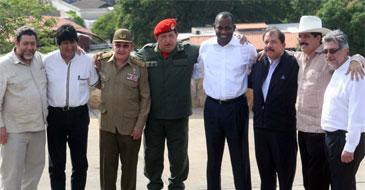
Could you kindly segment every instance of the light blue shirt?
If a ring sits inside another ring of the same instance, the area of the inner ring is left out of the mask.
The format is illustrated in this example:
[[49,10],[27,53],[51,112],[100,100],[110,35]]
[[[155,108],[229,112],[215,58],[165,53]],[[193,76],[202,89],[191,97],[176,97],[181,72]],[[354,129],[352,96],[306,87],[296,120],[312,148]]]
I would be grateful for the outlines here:
[[266,78],[262,86],[262,90],[264,98],[264,101],[266,101],[266,99],[268,92],[270,84],[271,79],[274,72],[276,68],[279,63],[280,59],[280,57],[277,59],[273,60],[269,58],[268,59],[270,63],[269,70]]

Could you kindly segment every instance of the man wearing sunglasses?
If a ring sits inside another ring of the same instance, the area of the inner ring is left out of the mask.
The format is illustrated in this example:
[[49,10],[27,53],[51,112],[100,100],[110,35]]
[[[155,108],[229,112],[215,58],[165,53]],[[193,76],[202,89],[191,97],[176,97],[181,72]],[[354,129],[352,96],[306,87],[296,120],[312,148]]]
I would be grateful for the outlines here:
[[[320,126],[322,108],[324,92],[332,76],[333,70],[326,62],[325,55],[322,54],[323,48],[321,41],[322,36],[329,32],[329,29],[322,27],[322,23],[321,19],[315,16],[302,16],[300,20],[299,27],[298,40],[301,51],[293,53],[299,63],[298,84],[298,88],[296,105],[297,109],[297,119],[298,141],[302,164],[302,170],[304,186],[306,190],[328,190],[330,182],[330,174],[327,159],[325,155],[325,135]],[[355,73],[364,74],[360,63],[362,57],[354,56],[351,58],[359,62],[351,63],[349,69],[352,75]]]
[[349,47],[346,36],[341,30],[336,30],[326,34],[323,38],[323,52],[330,67],[334,69],[332,77],[325,91],[324,98],[321,121],[321,126],[325,133],[325,142],[328,154],[329,166],[331,173],[331,188],[337,190],[356,189],[356,173],[360,164],[365,154],[365,103],[364,99],[365,95],[365,80],[355,81],[351,80],[350,76],[345,75],[350,64]]
[[130,59],[130,54],[133,49],[133,40],[132,33],[126,29],[119,29],[114,33],[113,42],[113,51],[105,55],[101,55],[101,64],[97,64],[99,73],[101,78],[101,84],[99,87],[101,90],[101,100],[100,109],[101,113],[100,134],[100,182],[102,190],[116,190],[116,185],[118,162],[120,157],[122,170],[121,185],[121,189],[128,190],[136,190],[136,176],[138,157],[141,141],[141,137],[150,107],[150,94],[148,82],[147,69],[134,64]]

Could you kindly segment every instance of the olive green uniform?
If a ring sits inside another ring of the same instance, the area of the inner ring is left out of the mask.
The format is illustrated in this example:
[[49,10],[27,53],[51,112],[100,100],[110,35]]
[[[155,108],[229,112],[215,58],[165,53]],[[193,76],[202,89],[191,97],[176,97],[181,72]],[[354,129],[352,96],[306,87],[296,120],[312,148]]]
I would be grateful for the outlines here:
[[147,69],[132,63],[130,58],[124,67],[119,70],[115,66],[113,54],[112,52],[109,57],[103,59],[100,70],[101,86],[101,100],[100,109],[101,113],[100,136],[100,173],[101,189],[110,190],[116,189],[116,185],[118,162],[118,157],[120,157],[122,168],[121,189],[126,190],[136,190],[136,175],[138,156],[141,140],[133,140],[131,134],[135,128],[143,129],[150,109],[150,95]]
[[146,124],[145,133],[145,175],[151,181],[147,184],[148,189],[163,189],[163,184],[161,177],[163,167],[165,138],[167,142],[171,176],[169,179],[169,189],[184,189],[184,181],[187,179],[189,167],[188,154],[188,117],[192,114],[191,103],[191,79],[194,65],[197,61],[198,53],[198,47],[188,44],[178,43],[174,51],[170,53],[167,59],[162,58],[157,44],[149,44],[143,47],[138,53],[143,59],[148,69],[149,81],[151,92],[151,110]]

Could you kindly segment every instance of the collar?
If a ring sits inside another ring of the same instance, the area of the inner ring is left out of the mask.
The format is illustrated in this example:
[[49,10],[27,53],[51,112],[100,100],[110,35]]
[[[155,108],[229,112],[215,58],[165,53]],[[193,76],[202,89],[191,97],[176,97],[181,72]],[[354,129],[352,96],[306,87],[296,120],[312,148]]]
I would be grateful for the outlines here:
[[[75,60],[80,56],[82,55],[78,55],[76,52],[74,56],[70,61],[71,63],[74,59]],[[60,59],[61,59],[64,63],[65,61],[61,54],[60,50],[58,50],[58,54]]]
[[11,52],[10,54],[12,61],[13,64],[23,64],[16,54],[15,51],[16,51],[15,47],[14,47]]
[[235,46],[244,45],[240,43],[239,39],[234,36],[233,35],[231,39],[225,46],[221,46],[218,42],[218,38],[216,37],[212,38],[212,44],[217,45],[221,47]]
[[323,50],[323,44],[321,44],[315,51],[316,54],[321,54]]
[[351,61],[350,57],[348,56],[346,61],[338,68],[334,71],[339,72],[346,70],[347,69],[348,69],[350,61]]

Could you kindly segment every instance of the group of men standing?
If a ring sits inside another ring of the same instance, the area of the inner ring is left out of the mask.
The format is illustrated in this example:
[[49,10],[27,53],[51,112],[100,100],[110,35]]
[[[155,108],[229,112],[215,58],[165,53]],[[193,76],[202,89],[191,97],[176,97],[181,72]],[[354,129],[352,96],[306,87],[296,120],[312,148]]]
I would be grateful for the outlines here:
[[[251,182],[248,145],[248,127],[249,113],[245,93],[248,87],[254,91],[254,124],[255,152],[261,180],[261,189],[275,189],[278,175],[280,189],[291,189],[296,167],[297,143],[297,131],[302,162],[304,185],[305,189],[328,189],[330,182],[333,189],[356,189],[355,174],[365,152],[365,140],[364,103],[365,87],[364,80],[355,81],[345,74],[348,69],[355,73],[362,71],[362,57],[348,57],[348,46],[345,35],[339,31],[330,32],[323,27],[320,18],[312,16],[303,16],[300,21],[298,40],[302,52],[285,52],[285,36],[279,29],[269,29],[263,34],[264,50],[258,59],[255,47],[233,36],[235,29],[234,16],[228,12],[220,12],[213,21],[216,37],[206,41],[199,47],[177,41],[176,19],[165,19],[158,23],[154,30],[155,43],[146,45],[135,53],[138,58],[130,55],[134,48],[132,32],[125,29],[116,30],[113,39],[113,51],[106,54],[98,54],[94,69],[91,58],[77,52],[77,32],[71,25],[61,26],[57,31],[56,38],[59,49],[47,55],[43,61],[36,49],[37,36],[33,29],[23,27],[17,30],[15,48],[0,61],[0,133],[1,153],[0,184],[2,189],[36,189],[44,166],[45,126],[48,122],[47,133],[49,160],[49,171],[52,189],[65,189],[66,143],[69,145],[73,169],[71,179],[72,190],[85,189],[88,163],[86,157],[89,116],[86,104],[89,97],[89,87],[94,85],[101,89],[100,158],[100,179],[101,189],[111,190],[116,188],[118,162],[120,158],[122,166],[121,189],[136,189],[136,169],[142,134],[144,129],[145,175],[149,180],[147,188],[152,190],[164,188],[162,180],[165,140],[167,144],[170,167],[169,189],[184,189],[189,170],[188,147],[188,117],[192,114],[190,86],[191,78],[204,78],[204,89],[207,96],[204,109],[204,121],[207,150],[207,186],[210,190],[221,189],[220,172],[225,140],[228,144],[236,189],[251,190]],[[347,177],[343,179],[344,172]]]

